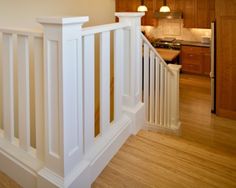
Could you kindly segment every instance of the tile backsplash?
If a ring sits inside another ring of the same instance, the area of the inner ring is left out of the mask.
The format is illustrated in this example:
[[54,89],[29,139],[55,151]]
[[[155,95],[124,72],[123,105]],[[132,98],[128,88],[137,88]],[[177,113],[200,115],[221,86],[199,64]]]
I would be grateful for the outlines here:
[[168,20],[164,19],[159,21],[158,27],[146,26],[142,26],[142,30],[144,30],[146,34],[149,38],[154,38],[152,39],[167,37],[172,37],[176,38],[180,40],[193,41],[201,41],[201,37],[204,36],[212,37],[211,36],[211,29],[202,29],[188,28],[184,28],[183,25],[183,20]]

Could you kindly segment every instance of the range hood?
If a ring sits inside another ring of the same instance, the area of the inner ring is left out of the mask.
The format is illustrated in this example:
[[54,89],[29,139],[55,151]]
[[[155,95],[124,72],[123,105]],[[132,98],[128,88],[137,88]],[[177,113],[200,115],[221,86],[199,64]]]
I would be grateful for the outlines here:
[[161,19],[182,19],[183,17],[183,13],[178,11],[179,12],[162,12],[156,11],[154,14],[156,18]]

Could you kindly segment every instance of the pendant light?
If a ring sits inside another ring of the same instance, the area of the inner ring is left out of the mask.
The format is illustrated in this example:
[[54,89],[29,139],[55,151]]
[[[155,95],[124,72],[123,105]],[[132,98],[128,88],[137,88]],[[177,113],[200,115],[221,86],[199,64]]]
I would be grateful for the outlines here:
[[165,12],[163,13],[170,12],[170,9],[167,5],[166,0],[163,0],[163,5],[160,9],[160,12]]
[[147,12],[148,10],[146,6],[144,4],[144,0],[141,0],[141,4],[138,8],[137,11],[140,12]]

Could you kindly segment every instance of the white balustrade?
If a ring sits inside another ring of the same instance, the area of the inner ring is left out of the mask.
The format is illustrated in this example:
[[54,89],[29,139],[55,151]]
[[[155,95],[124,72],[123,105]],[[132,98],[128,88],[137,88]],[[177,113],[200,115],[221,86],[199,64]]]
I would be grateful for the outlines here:
[[[33,157],[41,166],[33,171],[37,176],[37,187],[46,187],[48,181],[58,187],[77,187],[77,183],[82,187],[88,187],[130,135],[135,134],[143,127],[145,118],[147,126],[178,130],[179,124],[179,67],[174,65],[166,65],[164,61],[141,33],[141,18],[145,13],[116,13],[119,23],[83,28],[83,24],[88,21],[88,17],[63,18],[59,17],[37,19],[43,25],[44,34],[32,31],[1,29],[4,54],[2,58],[3,66],[3,116],[4,124],[3,128],[4,136],[0,138],[12,145],[25,155]],[[99,100],[100,114],[100,133],[95,136],[95,97],[96,71],[95,63],[98,59],[100,66],[100,96]],[[114,63],[114,121],[110,121],[111,109],[111,71],[112,63]],[[19,115],[19,138],[15,138],[14,133],[16,125],[14,114],[16,110]],[[36,145],[33,149],[30,140],[30,129],[35,126],[36,134]],[[34,67],[33,71],[34,81],[32,88],[30,84],[30,66],[32,60]],[[34,90],[34,110],[30,111],[30,103],[32,99],[30,94]],[[14,95],[17,91],[19,108],[15,109],[15,100]],[[14,68],[17,68],[18,82],[14,84]],[[14,56],[14,37],[17,45],[17,52]],[[35,125],[30,124],[30,119],[35,115]],[[142,79],[142,57],[144,65],[144,74]],[[96,50],[99,50],[99,58],[96,60]],[[19,141],[19,146],[13,143],[14,139]],[[143,93],[144,104],[140,101]],[[142,82],[144,82],[144,91],[142,91]],[[96,45],[97,39],[101,45]],[[114,60],[111,57],[114,50]],[[13,67],[16,60],[17,67]],[[33,49],[29,48],[33,43]],[[142,41],[143,43],[143,55],[142,52]],[[16,91],[14,85],[18,86]]]
[[178,133],[180,127],[179,116],[179,77],[180,65],[172,65],[174,64],[167,65],[147,39],[142,35],[143,45],[143,49],[144,77],[144,94],[145,114],[147,129],[164,131]]
[[[42,73],[37,64],[41,63],[40,67],[43,66],[43,56],[42,52],[43,48],[42,43],[42,33],[29,30],[17,29],[0,29],[0,34],[2,34],[2,39],[1,43],[2,47],[2,68],[1,72],[3,99],[2,97],[3,109],[3,131],[6,139],[11,143],[27,152],[30,152],[36,148],[39,148],[38,153],[39,158],[43,158],[39,151],[45,150],[42,141],[44,138],[39,134],[36,139],[37,145],[32,148],[32,144],[30,140],[30,129],[33,129],[33,125],[30,124],[30,120],[31,116],[36,116],[35,125],[40,129],[43,135],[43,128],[42,105],[40,110],[37,110],[39,106],[43,104],[42,94],[43,90],[38,85],[39,81],[35,84],[36,88],[30,88],[30,56],[32,56],[36,66],[33,74],[35,73],[35,78],[37,81],[37,75],[42,77]],[[36,95],[36,99],[35,103],[36,113],[31,112],[30,107],[30,91],[33,90]],[[30,49],[30,42],[32,42],[35,50]],[[30,55],[31,51],[35,52]],[[18,117],[18,119],[14,118]]]

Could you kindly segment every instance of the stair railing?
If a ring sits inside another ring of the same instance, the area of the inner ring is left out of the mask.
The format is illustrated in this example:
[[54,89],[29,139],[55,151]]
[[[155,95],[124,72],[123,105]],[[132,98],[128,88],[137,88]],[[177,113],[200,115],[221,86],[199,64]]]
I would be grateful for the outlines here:
[[144,82],[143,87],[143,99],[145,106],[146,129],[157,130],[167,132],[173,132],[178,133],[180,128],[179,113],[179,74],[181,66],[172,64],[167,64],[143,34],[142,33],[143,49],[143,66],[144,68],[143,73],[143,78]]

